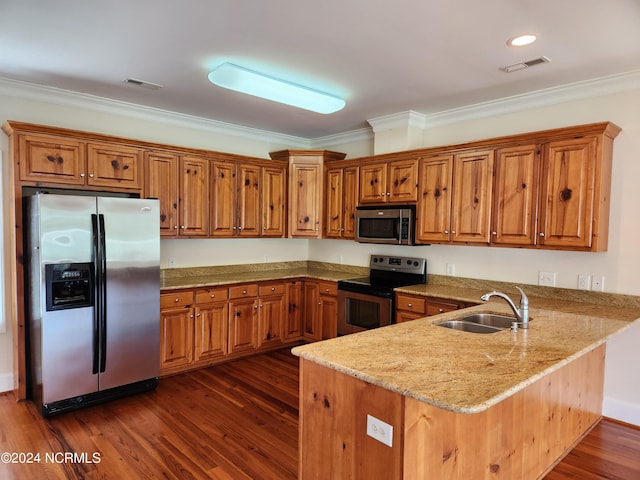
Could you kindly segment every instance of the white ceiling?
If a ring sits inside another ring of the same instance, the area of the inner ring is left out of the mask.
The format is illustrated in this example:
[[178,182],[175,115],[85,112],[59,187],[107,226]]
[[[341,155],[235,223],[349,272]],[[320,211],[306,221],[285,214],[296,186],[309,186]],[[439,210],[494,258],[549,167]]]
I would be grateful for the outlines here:
[[[427,115],[522,94],[640,69],[640,0],[356,0],[118,0],[98,1],[76,0],[0,0],[0,77],[23,81],[309,139],[366,128],[367,120],[410,110]],[[226,60],[342,96],[348,103],[343,110],[326,116],[224,90],[211,84],[206,77],[211,68]],[[552,62],[507,74],[500,67],[541,57],[548,56]],[[521,33],[536,33],[540,39],[532,45],[519,48],[506,46],[507,39]],[[163,85],[162,89],[153,91],[123,83],[126,76]]]

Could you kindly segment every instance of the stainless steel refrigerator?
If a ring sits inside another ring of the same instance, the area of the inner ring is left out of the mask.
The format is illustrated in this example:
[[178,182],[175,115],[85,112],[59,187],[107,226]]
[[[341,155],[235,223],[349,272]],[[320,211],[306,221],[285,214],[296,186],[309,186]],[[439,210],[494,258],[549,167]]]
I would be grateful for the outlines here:
[[30,359],[31,393],[34,400],[42,405],[42,414],[46,416],[154,388],[159,374],[159,318],[160,268],[159,210],[157,200],[48,194],[37,194],[28,198],[27,260],[28,264],[26,288]]

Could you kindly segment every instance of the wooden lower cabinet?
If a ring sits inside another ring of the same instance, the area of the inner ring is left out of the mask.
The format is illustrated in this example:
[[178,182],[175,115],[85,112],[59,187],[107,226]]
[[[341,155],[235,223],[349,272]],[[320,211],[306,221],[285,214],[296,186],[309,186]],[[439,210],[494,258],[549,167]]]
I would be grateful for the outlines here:
[[211,289],[200,289],[195,292],[196,301],[195,316],[195,362],[199,362],[208,361],[220,358],[227,354],[228,318],[228,314],[229,308],[227,299],[228,295],[228,288],[213,288]]
[[229,289],[229,354],[247,351],[251,351],[257,349],[258,313],[259,304],[258,299],[258,283],[245,285],[234,286]]
[[335,282],[316,280],[305,280],[303,288],[304,301],[303,320],[303,337],[305,340],[316,341],[337,337],[337,283]]
[[289,281],[286,286],[287,290],[287,311],[285,315],[282,330],[282,337],[284,341],[297,340],[301,338],[302,334],[302,318],[304,305],[303,288],[304,280],[298,279]]
[[191,290],[162,294],[160,298],[161,309],[160,314],[160,367],[161,373],[177,371],[188,368],[193,362],[194,330],[194,294]]
[[[604,378],[605,345],[601,345],[518,391],[486,410],[472,414],[447,411],[301,358],[300,363],[300,416],[299,479],[356,478],[398,480],[499,478],[531,480],[543,477],[601,418]],[[367,415],[375,417],[393,427],[391,447],[367,435]]]
[[428,316],[440,314],[463,308],[470,306],[468,302],[459,302],[454,300],[401,293],[396,293],[396,323],[400,323]]
[[259,284],[259,307],[258,330],[258,348],[273,345],[277,345],[281,343],[283,338],[282,325],[287,314],[286,287],[285,283],[281,282]]

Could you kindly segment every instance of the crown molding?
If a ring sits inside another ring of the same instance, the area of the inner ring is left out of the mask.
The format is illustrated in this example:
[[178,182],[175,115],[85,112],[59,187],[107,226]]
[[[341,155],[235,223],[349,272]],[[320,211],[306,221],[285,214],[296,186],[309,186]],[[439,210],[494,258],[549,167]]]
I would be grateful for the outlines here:
[[186,128],[196,129],[212,133],[243,138],[278,145],[286,145],[292,148],[309,148],[309,139],[257,129],[175,112],[97,96],[0,77],[0,94],[57,105],[68,106],[104,113],[137,118],[144,120]]
[[314,149],[328,148],[337,145],[341,145],[363,141],[373,141],[373,132],[369,127],[356,130],[350,131],[337,134],[314,138],[309,141],[309,148]]
[[389,130],[395,128],[403,128],[414,127],[420,129],[424,129],[427,115],[414,111],[410,110],[393,114],[375,117],[366,121],[372,126],[374,133]]
[[629,72],[593,79],[508,97],[493,101],[481,103],[426,115],[425,122],[425,129],[456,123],[518,112],[520,111],[601,96],[640,89],[640,70],[634,70]]

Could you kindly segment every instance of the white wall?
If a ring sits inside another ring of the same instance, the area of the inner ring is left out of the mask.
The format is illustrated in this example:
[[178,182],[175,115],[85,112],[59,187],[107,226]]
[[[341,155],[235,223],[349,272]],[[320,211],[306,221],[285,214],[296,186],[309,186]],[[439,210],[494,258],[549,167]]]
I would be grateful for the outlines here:
[[[393,247],[363,245],[352,242],[328,240],[163,240],[161,248],[163,267],[167,264],[168,256],[175,256],[178,267],[205,265],[264,262],[264,254],[274,261],[307,259],[366,266],[371,253],[392,253],[427,257],[430,273],[444,274],[446,263],[454,263],[458,276],[536,284],[539,270],[557,272],[557,286],[576,288],[578,273],[605,275],[604,291],[640,295],[640,283],[636,280],[640,267],[640,254],[637,247],[640,236],[640,217],[635,210],[640,206],[640,189],[636,186],[640,175],[640,108],[640,88],[628,91],[543,107],[524,108],[519,112],[454,123],[425,130],[424,146],[443,145],[508,134],[602,121],[612,121],[623,129],[615,142],[611,203],[609,251],[595,254],[587,253],[447,246]],[[141,112],[134,108],[123,114],[121,107],[112,109],[92,104],[89,108],[81,102],[50,102],[45,98],[24,98],[0,88],[0,122],[9,119],[93,131],[163,143],[190,146],[267,158],[269,151],[287,148],[306,148],[302,139],[273,136],[257,137],[253,139],[215,132],[205,124],[190,127],[187,120],[175,119],[155,121],[152,112]],[[610,342],[606,374],[605,411],[615,411],[616,418],[631,421],[640,417],[640,380],[635,366],[640,363],[640,327],[626,331],[624,337]],[[10,330],[0,336],[0,391],[12,388],[12,344]],[[360,139],[352,144],[345,141],[342,151],[348,151],[350,157],[371,155],[372,143]],[[0,142],[5,164],[8,158],[7,138],[0,134]],[[312,148],[325,148],[315,142]]]

